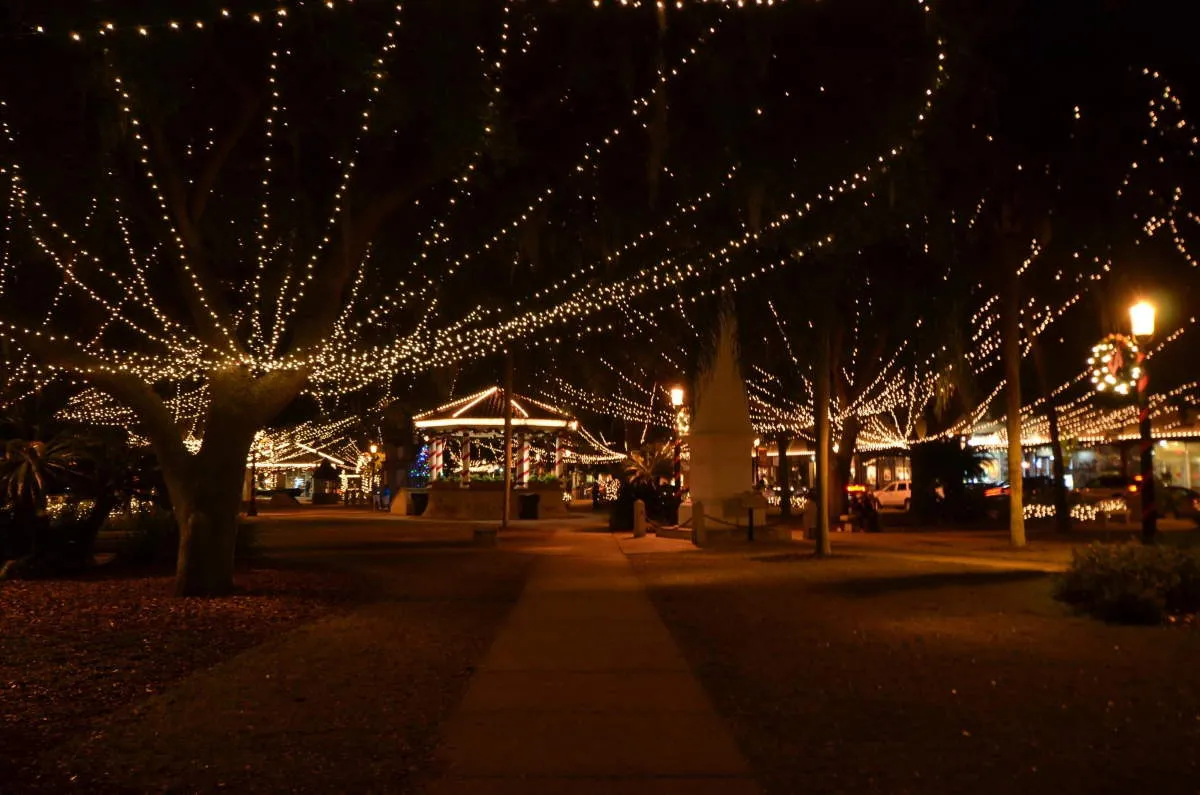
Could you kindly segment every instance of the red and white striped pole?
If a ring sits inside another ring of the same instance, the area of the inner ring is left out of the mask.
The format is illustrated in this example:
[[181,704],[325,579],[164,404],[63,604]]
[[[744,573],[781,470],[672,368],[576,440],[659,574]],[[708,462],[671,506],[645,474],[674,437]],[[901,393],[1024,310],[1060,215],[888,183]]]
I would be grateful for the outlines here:
[[444,443],[441,437],[436,437],[431,441],[430,448],[430,477],[432,481],[442,480],[443,474]]
[[520,445],[520,466],[518,482],[518,486],[524,486],[528,484],[530,475],[531,465],[531,448],[528,439],[522,438]]
[[561,481],[565,481],[565,436],[559,435],[556,440],[555,457],[555,477]]

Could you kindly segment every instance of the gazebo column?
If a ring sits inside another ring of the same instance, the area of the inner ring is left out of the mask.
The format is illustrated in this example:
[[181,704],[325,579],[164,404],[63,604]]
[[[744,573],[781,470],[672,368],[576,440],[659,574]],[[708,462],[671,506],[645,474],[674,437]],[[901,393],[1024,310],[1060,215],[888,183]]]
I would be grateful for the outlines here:
[[560,434],[556,437],[554,476],[561,482],[565,483],[566,465],[565,458],[566,440],[564,435]]
[[430,477],[431,481],[438,481],[443,478],[444,456],[444,438],[439,436],[431,439],[430,446]]
[[527,436],[522,435],[520,439],[520,464],[518,482],[518,486],[527,486],[529,481],[531,470],[531,447]]
[[468,431],[463,433],[461,456],[462,469],[461,478],[461,485],[466,486],[470,486],[471,443],[470,432]]

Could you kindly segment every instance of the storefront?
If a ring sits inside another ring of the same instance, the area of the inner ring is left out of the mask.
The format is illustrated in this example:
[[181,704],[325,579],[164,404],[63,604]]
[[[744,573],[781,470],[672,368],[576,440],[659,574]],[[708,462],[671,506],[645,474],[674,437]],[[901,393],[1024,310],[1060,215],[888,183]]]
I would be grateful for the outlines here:
[[855,482],[859,482],[873,489],[881,489],[894,482],[911,481],[911,461],[907,455],[879,455],[869,458],[863,455],[861,479],[857,471],[853,472]]
[[[1119,442],[1080,449],[1071,453],[1068,470],[1076,486],[1081,486],[1099,475],[1116,473],[1127,475],[1139,471],[1141,448],[1139,442],[1127,440]],[[1180,439],[1159,439],[1155,441],[1154,458],[1156,474],[1168,484],[1196,489],[1200,487],[1200,441]]]

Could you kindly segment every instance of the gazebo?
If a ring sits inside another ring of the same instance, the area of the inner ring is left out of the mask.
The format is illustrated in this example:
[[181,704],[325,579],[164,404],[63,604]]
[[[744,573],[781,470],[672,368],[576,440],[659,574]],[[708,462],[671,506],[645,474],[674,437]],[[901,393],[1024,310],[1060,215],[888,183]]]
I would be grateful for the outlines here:
[[[478,447],[503,440],[506,402],[511,404],[514,462],[513,485],[524,493],[540,495],[538,510],[540,516],[564,512],[561,496],[565,472],[568,437],[578,430],[578,422],[566,412],[515,392],[509,397],[503,388],[495,386],[414,416],[414,425],[418,432],[428,437],[430,448],[430,491],[425,516],[445,518],[499,518],[504,495],[495,480],[472,479],[472,462]],[[460,464],[457,479],[448,479],[444,464],[447,450],[457,446]],[[537,477],[539,468],[549,475],[550,449],[553,453],[553,479]],[[517,512],[519,501],[513,500],[513,511]]]

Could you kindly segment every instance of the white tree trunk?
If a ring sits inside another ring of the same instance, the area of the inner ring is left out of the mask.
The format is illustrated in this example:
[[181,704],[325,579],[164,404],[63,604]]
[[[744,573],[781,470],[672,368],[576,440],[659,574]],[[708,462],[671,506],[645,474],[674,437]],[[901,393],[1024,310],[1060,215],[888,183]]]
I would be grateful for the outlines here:
[[1026,543],[1023,503],[1023,463],[1021,411],[1020,297],[1019,283],[1014,262],[1005,262],[1008,268],[1006,297],[1002,309],[1002,353],[1006,382],[1005,386],[1008,442],[1009,508],[1010,544],[1015,547],[1023,547]]

